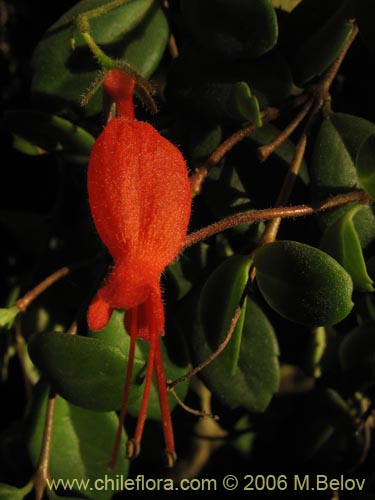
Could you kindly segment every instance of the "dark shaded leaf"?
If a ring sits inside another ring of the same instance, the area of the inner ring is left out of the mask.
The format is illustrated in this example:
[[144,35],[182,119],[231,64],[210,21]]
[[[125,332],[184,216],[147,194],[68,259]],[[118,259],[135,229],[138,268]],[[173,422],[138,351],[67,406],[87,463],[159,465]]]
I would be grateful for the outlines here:
[[352,32],[353,25],[348,22],[349,17],[346,2],[342,0],[333,0],[328,4],[323,0],[304,0],[291,12],[285,27],[285,36],[283,43],[287,48],[295,81],[298,85],[302,85],[317,76],[321,75],[333,62],[337,58]]
[[[187,44],[183,49],[180,55],[172,64],[168,82],[168,95],[189,114],[195,116],[203,116],[223,120],[233,119],[242,120],[247,119],[247,115],[239,106],[234,99],[229,100],[230,93],[241,95],[236,86],[247,84],[253,95],[262,107],[280,102],[292,92],[292,77],[288,65],[279,52],[275,51],[253,60],[220,64],[193,44]],[[225,99],[225,103],[221,103],[220,99]]]
[[247,57],[257,57],[271,50],[277,41],[278,29],[276,15],[270,0],[254,0],[250,2],[243,0],[236,0],[229,3],[221,0],[207,0],[203,3],[198,0],[182,0],[181,4],[184,17],[195,41],[217,57],[232,60]]
[[362,145],[359,150],[357,155],[356,162],[357,172],[359,180],[359,185],[364,188],[372,199],[375,199],[375,170],[374,166],[375,150],[375,134],[367,138]]
[[348,389],[352,391],[360,391],[368,393],[370,390],[370,397],[373,397],[375,385],[375,322],[372,321],[367,324],[361,325],[354,329],[346,336],[341,344],[339,353],[340,357],[340,361],[342,369]]

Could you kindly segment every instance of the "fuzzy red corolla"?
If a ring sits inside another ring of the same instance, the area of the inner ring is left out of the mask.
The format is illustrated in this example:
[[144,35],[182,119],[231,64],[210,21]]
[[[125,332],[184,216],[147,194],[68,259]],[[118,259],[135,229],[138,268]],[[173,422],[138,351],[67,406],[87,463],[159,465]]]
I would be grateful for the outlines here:
[[179,253],[184,243],[191,211],[191,192],[186,165],[180,151],[149,124],[135,119],[132,98],[134,83],[128,76],[118,70],[111,70],[104,80],[104,89],[116,102],[118,117],[109,121],[93,146],[88,166],[88,191],[91,213],[98,233],[113,258],[113,268],[90,306],[88,313],[88,324],[92,330],[102,329],[108,322],[114,308],[125,309],[125,324],[131,338],[128,366],[120,421],[124,419],[129,391],[136,339],[141,338],[151,343],[146,375],[143,398],[135,435],[128,448],[128,455],[133,456],[137,454],[145,420],[152,375],[155,370],[167,451],[171,464],[174,460],[174,446],[160,346],[159,335],[164,333],[164,313],[160,285],[160,275],[166,267]]

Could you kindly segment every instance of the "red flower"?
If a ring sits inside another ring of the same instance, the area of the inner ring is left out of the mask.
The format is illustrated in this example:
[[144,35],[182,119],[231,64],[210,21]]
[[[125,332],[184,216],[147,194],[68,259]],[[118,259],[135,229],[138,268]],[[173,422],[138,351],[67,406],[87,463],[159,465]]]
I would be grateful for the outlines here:
[[136,338],[140,338],[150,342],[150,348],[142,402],[134,438],[128,445],[128,455],[130,459],[138,453],[145,420],[153,373],[155,370],[166,446],[169,462],[173,463],[175,458],[173,434],[160,347],[159,334],[164,334],[164,313],[160,285],[160,275],[166,267],[179,253],[185,240],[191,209],[191,192],[186,165],[180,151],[149,124],[135,120],[132,97],[134,82],[119,70],[111,70],[104,80],[104,88],[115,100],[119,116],[108,123],[95,143],[90,156],[88,171],[88,194],[92,216],[99,235],[113,257],[114,265],[109,275],[90,306],[88,313],[88,324],[91,329],[98,330],[106,325],[114,308],[125,309],[125,326],[131,338],[129,358],[120,423],[124,418],[129,394]]

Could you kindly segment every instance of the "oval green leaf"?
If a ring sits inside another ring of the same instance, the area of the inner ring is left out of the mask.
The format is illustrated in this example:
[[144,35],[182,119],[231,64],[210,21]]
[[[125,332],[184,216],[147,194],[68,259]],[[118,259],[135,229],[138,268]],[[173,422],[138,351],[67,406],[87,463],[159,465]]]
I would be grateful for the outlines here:
[[373,199],[375,199],[375,134],[367,138],[362,145],[359,150],[357,155],[356,162],[357,171],[359,179],[359,184],[369,195]]
[[[91,115],[99,112],[102,104],[102,91],[98,92],[84,109],[80,108],[79,100],[95,79],[98,68],[92,55],[81,35],[73,30],[73,19],[79,14],[104,4],[102,0],[84,0],[77,4],[63,15],[46,33],[36,48],[32,60],[33,75],[32,90],[34,102],[44,109],[59,113],[64,112]],[[124,60],[146,78],[155,71],[163,55],[168,39],[169,33],[168,22],[157,0],[136,0],[124,4],[92,20],[92,33],[95,40],[108,55]],[[75,38],[75,51],[71,49],[71,37],[74,32]]]
[[[72,403],[86,409],[98,411],[118,410],[121,406],[129,350],[130,338],[123,327],[123,312],[115,311],[108,325],[102,330],[98,332],[90,332],[90,337],[75,336],[64,333],[50,332],[44,332],[33,335],[29,342],[29,350],[31,359],[47,378],[59,394]],[[128,408],[128,414],[137,415],[143,391],[143,384],[148,353],[148,346],[145,341],[137,342]],[[170,379],[178,378],[186,372],[186,366],[179,366],[172,363],[162,343],[162,351],[166,375]],[[160,418],[156,385],[153,382],[148,415],[152,418]],[[187,389],[187,383],[179,385],[176,390],[181,399],[185,397]],[[176,406],[176,400],[170,394],[170,407]]]
[[315,77],[322,74],[333,62],[337,58],[352,32],[353,25],[347,21],[351,17],[348,13],[345,0],[333,0],[328,3],[324,0],[304,0],[293,10],[286,20],[281,41],[290,59],[292,72],[296,83],[301,86]]
[[[243,305],[241,314],[232,337],[223,352],[203,370],[201,375],[210,389],[225,405],[235,408],[240,406],[252,411],[264,411],[278,386],[277,344],[272,327],[258,305],[248,297]],[[192,346],[196,364],[207,358],[216,350],[227,334],[231,322],[247,283],[251,260],[244,256],[235,256],[224,261],[211,276],[203,288],[199,299],[197,316],[193,331]]]
[[[100,413],[82,409],[70,404],[60,396],[56,396],[53,423],[53,434],[49,464],[49,471],[51,479],[69,481],[75,486],[71,491],[82,494],[93,500],[109,500],[117,489],[121,490],[123,485],[115,481],[119,474],[125,478],[127,477],[130,462],[124,458],[124,453],[120,453],[114,471],[108,471],[107,467],[112,450],[118,424],[118,418],[115,412]],[[32,464],[37,467],[40,455],[44,429],[48,395],[48,389],[40,383],[36,389],[28,423],[28,447]],[[94,480],[106,478],[113,481],[113,490],[93,488]],[[121,449],[125,450],[126,435],[124,430],[121,437]],[[80,481],[87,481],[89,487],[79,489]],[[78,485],[74,480],[78,480]]]
[[257,273],[256,275],[257,283],[262,294],[270,306],[282,316],[294,322],[314,326],[323,326],[337,323],[346,317],[350,312],[353,306],[352,300],[353,284],[350,276],[338,262],[330,256],[322,251],[308,245],[293,241],[281,241],[265,245],[256,250],[254,258]]
[[[242,407],[252,412],[262,412],[266,410],[274,394],[279,390],[279,379],[278,346],[274,330],[267,317],[252,297],[248,297],[243,322],[242,336],[237,368],[235,375],[230,375],[227,364],[222,357],[225,350],[201,372],[201,376],[211,391],[223,404],[232,408]],[[214,345],[203,325],[197,325],[194,331],[194,335],[192,340],[195,360],[199,362],[211,355],[219,345],[218,341]],[[216,309],[210,313],[213,321],[218,310]]]
[[[58,393],[70,402],[83,408],[99,411],[117,410],[120,408],[126,368],[127,358],[119,348],[97,339],[70,335],[65,333],[47,332],[33,335],[29,342],[29,351],[32,361],[46,376]],[[144,360],[138,354],[135,359],[133,381],[137,376],[144,366]],[[134,383],[130,397],[135,398],[137,392],[141,392],[141,386]]]
[[361,291],[370,292],[374,292],[373,283],[367,272],[360,241],[353,221],[353,218],[357,212],[363,208],[360,204],[352,207],[342,216],[335,222],[327,228],[322,237],[320,245],[321,250],[327,253],[336,259],[351,276],[355,289]]
[[275,11],[270,0],[253,0],[249,2],[245,0],[236,0],[229,3],[218,0],[207,0],[203,2],[196,0],[182,0],[181,5],[185,20],[196,42],[218,58],[232,60],[248,57],[257,57],[271,50],[277,42],[278,30],[277,20]]

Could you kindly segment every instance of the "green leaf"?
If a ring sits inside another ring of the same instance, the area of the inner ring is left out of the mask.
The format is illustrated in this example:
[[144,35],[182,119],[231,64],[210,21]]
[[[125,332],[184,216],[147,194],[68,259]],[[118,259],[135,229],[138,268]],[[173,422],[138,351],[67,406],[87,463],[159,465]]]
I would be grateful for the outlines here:
[[229,121],[251,122],[257,126],[261,126],[261,119],[258,100],[252,93],[247,83],[239,81],[237,82],[229,83],[211,82],[200,86],[190,91],[186,104],[191,103],[192,105],[190,112],[195,115],[199,114],[207,119],[221,121]]
[[374,355],[375,349],[375,322],[372,322],[359,326],[353,330],[345,337],[340,346],[339,356],[341,366],[346,383],[349,390],[354,391],[370,392],[371,398],[374,396],[375,380],[375,359]]
[[320,245],[321,250],[327,253],[336,259],[350,275],[353,281],[354,286],[357,290],[370,292],[374,291],[373,282],[367,272],[362,250],[359,238],[353,222],[353,218],[356,213],[363,208],[360,204],[352,207],[341,217],[333,224],[327,228],[322,237]]
[[[207,118],[216,119],[252,119],[246,117],[249,113],[246,109],[252,101],[255,105],[255,97],[260,107],[281,102],[291,93],[293,85],[290,69],[282,55],[275,50],[259,58],[248,61],[242,60],[220,64],[192,43],[188,43],[184,46],[180,56],[173,61],[169,75],[167,91],[169,98],[184,109],[189,115],[202,116],[202,111]],[[239,96],[245,100],[245,109],[241,111],[241,106],[230,98],[230,96]],[[226,100],[222,104],[221,100]]]
[[[357,156],[361,147],[368,138],[375,133],[375,125],[367,120],[351,115],[336,113],[329,119],[324,120],[319,130],[313,149],[310,173],[313,192],[315,197],[321,198],[340,193],[354,190],[360,188],[360,183],[356,166]],[[367,207],[357,213],[354,217],[354,223],[363,249],[375,241],[375,218],[371,208]],[[330,211],[319,216],[319,222],[323,229],[332,224],[348,210],[351,206],[345,206]]]
[[199,162],[207,159],[216,149],[222,141],[222,129],[220,125],[214,124],[199,123],[194,125],[191,134],[189,144],[189,155],[188,155],[192,162]]
[[[56,396],[55,405],[49,470],[51,479],[90,481],[86,488],[82,484],[73,488],[73,492],[79,493],[93,500],[100,499],[106,500],[111,498],[116,489],[121,490],[121,485],[116,487],[116,478],[120,474],[126,479],[128,472],[129,463],[124,457],[124,453],[120,453],[116,466],[113,471],[108,471],[107,466],[111,453],[118,424],[118,418],[115,412],[100,413],[82,409],[70,404],[60,396]],[[36,389],[29,419],[28,446],[32,464],[36,467],[39,459],[43,436],[48,395],[48,390],[45,386],[40,384]],[[98,490],[94,486],[94,481],[98,479],[105,480],[105,478],[112,479],[114,488]],[[123,430],[121,441],[121,449],[125,450],[126,435]]]
[[32,490],[34,486],[33,482],[29,482],[22,488],[18,488],[14,486],[4,483],[0,483],[0,500],[23,500]]
[[[295,462],[304,463],[319,453],[317,458],[318,464],[322,463],[321,457],[329,456],[331,451],[330,440],[336,436],[342,445],[348,447],[352,452],[353,448],[346,441],[353,439],[356,423],[347,404],[337,392],[329,388],[317,388],[297,397],[295,412],[286,424],[288,427],[282,430],[285,434],[286,441],[282,441],[288,447],[288,451],[294,458]],[[334,444],[333,452],[336,456],[337,448]],[[294,439],[290,440],[290,432]]]
[[[123,313],[115,310],[108,325],[102,330],[98,332],[90,332],[90,337],[75,336],[64,333],[50,332],[44,332],[33,335],[29,342],[30,357],[37,367],[42,371],[59,394],[72,403],[83,408],[98,411],[118,410],[121,406],[129,350],[130,338],[123,327]],[[137,342],[128,408],[128,413],[137,415],[143,390],[143,383],[148,355],[148,344],[141,340]],[[170,379],[177,378],[186,372],[186,368],[175,365],[170,359],[162,344],[162,350],[166,375]],[[156,386],[153,383],[152,392],[150,399],[156,404],[150,405],[148,415],[152,418],[160,418]],[[187,383],[179,385],[176,389],[179,396],[184,399],[187,389]],[[170,399],[170,406],[174,407],[177,403],[171,394]]]
[[[209,278],[202,290],[199,301],[198,312],[202,326],[205,332],[205,337],[210,340],[212,346],[217,345],[223,341],[228,331],[235,312],[239,304],[248,280],[249,271],[252,261],[248,257],[240,256],[233,256],[222,263]],[[246,301],[242,307],[242,311],[231,339],[223,352],[221,356],[221,362],[223,366],[231,376],[235,375],[239,358],[244,319],[246,307]],[[217,313],[214,317],[211,312],[217,308]]]
[[301,0],[272,0],[274,7],[279,8],[288,12],[292,11]]
[[313,377],[316,378],[320,377],[321,373],[321,369],[320,365],[322,357],[326,349],[326,329],[323,327],[318,327],[313,329],[310,333],[310,335],[306,335],[305,342],[304,341],[305,349],[303,359],[303,368],[304,372]]
[[[102,5],[103,0],[89,0],[80,2],[64,14],[56,23],[51,26],[36,48],[32,60],[33,75],[32,92],[35,103],[50,111],[60,113],[64,111],[70,113],[91,115],[100,112],[102,101],[102,91],[97,92],[84,109],[80,108],[79,101],[95,78],[98,68],[90,51],[80,34],[75,32],[76,48],[72,51],[70,42],[73,31],[73,19],[80,13]],[[168,40],[169,32],[167,20],[157,0],[134,0],[118,7],[92,21],[92,33],[95,40],[108,55],[124,60],[146,78],[154,72],[161,60]]]
[[346,114],[337,113],[332,115],[329,119],[324,120],[320,127],[314,146],[312,158],[311,175],[314,191],[316,195],[321,197],[339,193],[345,190],[353,189],[359,187],[358,175],[355,164],[358,153],[362,145],[367,138],[375,133],[375,125],[368,121],[358,117]]
[[328,4],[323,0],[304,0],[294,9],[288,18],[284,31],[286,35],[283,41],[289,52],[292,72],[296,83],[301,86],[315,77],[322,74],[333,62],[337,58],[352,32],[353,26],[347,21],[349,18],[345,1],[339,0],[332,1]]
[[[224,404],[232,408],[243,407],[251,411],[263,412],[278,388],[279,378],[279,371],[277,358],[278,348],[273,328],[260,308],[251,297],[248,297],[243,309],[234,334],[224,351],[201,372],[202,377],[211,391]],[[227,334],[231,320],[247,282],[251,262],[248,257],[236,256],[224,261],[208,280],[201,292],[195,324],[193,329],[192,346],[195,362],[198,363],[206,359],[216,350]]]
[[[112,314],[110,322],[101,331],[89,331],[89,336],[104,342],[110,346],[118,348],[126,359],[121,376],[114,383],[122,394],[125,378],[125,369],[128,357],[130,342],[130,338],[124,327],[124,313],[116,309]],[[127,409],[128,414],[137,416],[140,408],[143,392],[143,383],[149,351],[149,343],[141,340],[136,343],[135,361],[133,375],[133,383]],[[173,362],[164,344],[163,340],[161,340],[161,348],[164,367],[167,379],[173,380],[178,378],[188,371],[187,365],[183,364],[180,366]],[[147,414],[148,418],[160,419],[160,415],[159,400],[155,381],[153,381],[150,396]],[[188,389],[188,383],[187,382],[179,384],[174,390],[182,401],[185,397]],[[176,399],[169,393],[169,404],[172,410],[176,405]],[[116,409],[120,408],[120,400],[118,400]]]
[[357,171],[359,179],[359,185],[364,188],[371,198],[375,199],[375,170],[374,166],[375,150],[375,134],[367,138],[362,145],[359,150],[357,155],[356,162]]
[[[72,403],[83,408],[99,411],[117,410],[120,408],[126,369],[127,357],[117,346],[113,346],[101,340],[79,336],[75,336],[64,333],[48,332],[35,334],[30,338],[29,345],[30,356],[35,365],[42,371],[59,394]],[[138,350],[135,357],[133,380],[135,380],[144,366],[144,361]],[[136,392],[141,392],[141,385],[134,383],[130,398],[136,398]]]
[[7,308],[1,308],[0,311],[0,326],[9,330],[13,325],[15,319],[20,312],[20,309],[16,306],[15,305]]
[[339,265],[337,261],[324,252],[308,245],[293,241],[278,241],[259,248],[255,251],[254,261],[257,271],[256,278],[260,291],[270,306],[282,316],[294,322],[314,326],[323,326],[337,323],[346,317],[350,312],[353,306],[351,298],[353,289],[353,285],[350,275]]
[[242,58],[257,57],[271,50],[276,43],[278,34],[277,17],[270,0],[253,0],[249,2],[245,0],[236,0],[229,3],[218,0],[207,0],[203,3],[198,0],[182,0],[181,5],[184,18],[196,42],[218,58],[232,60]]
[[4,121],[5,128],[14,134],[16,139],[15,146],[20,146],[20,140],[25,148],[27,144],[33,149],[21,151],[27,154],[35,154],[45,152],[61,151],[75,155],[81,155],[87,157],[90,152],[95,140],[93,136],[83,129],[63,118],[50,114],[37,111],[27,110],[18,110],[16,111],[9,111],[5,114]]

